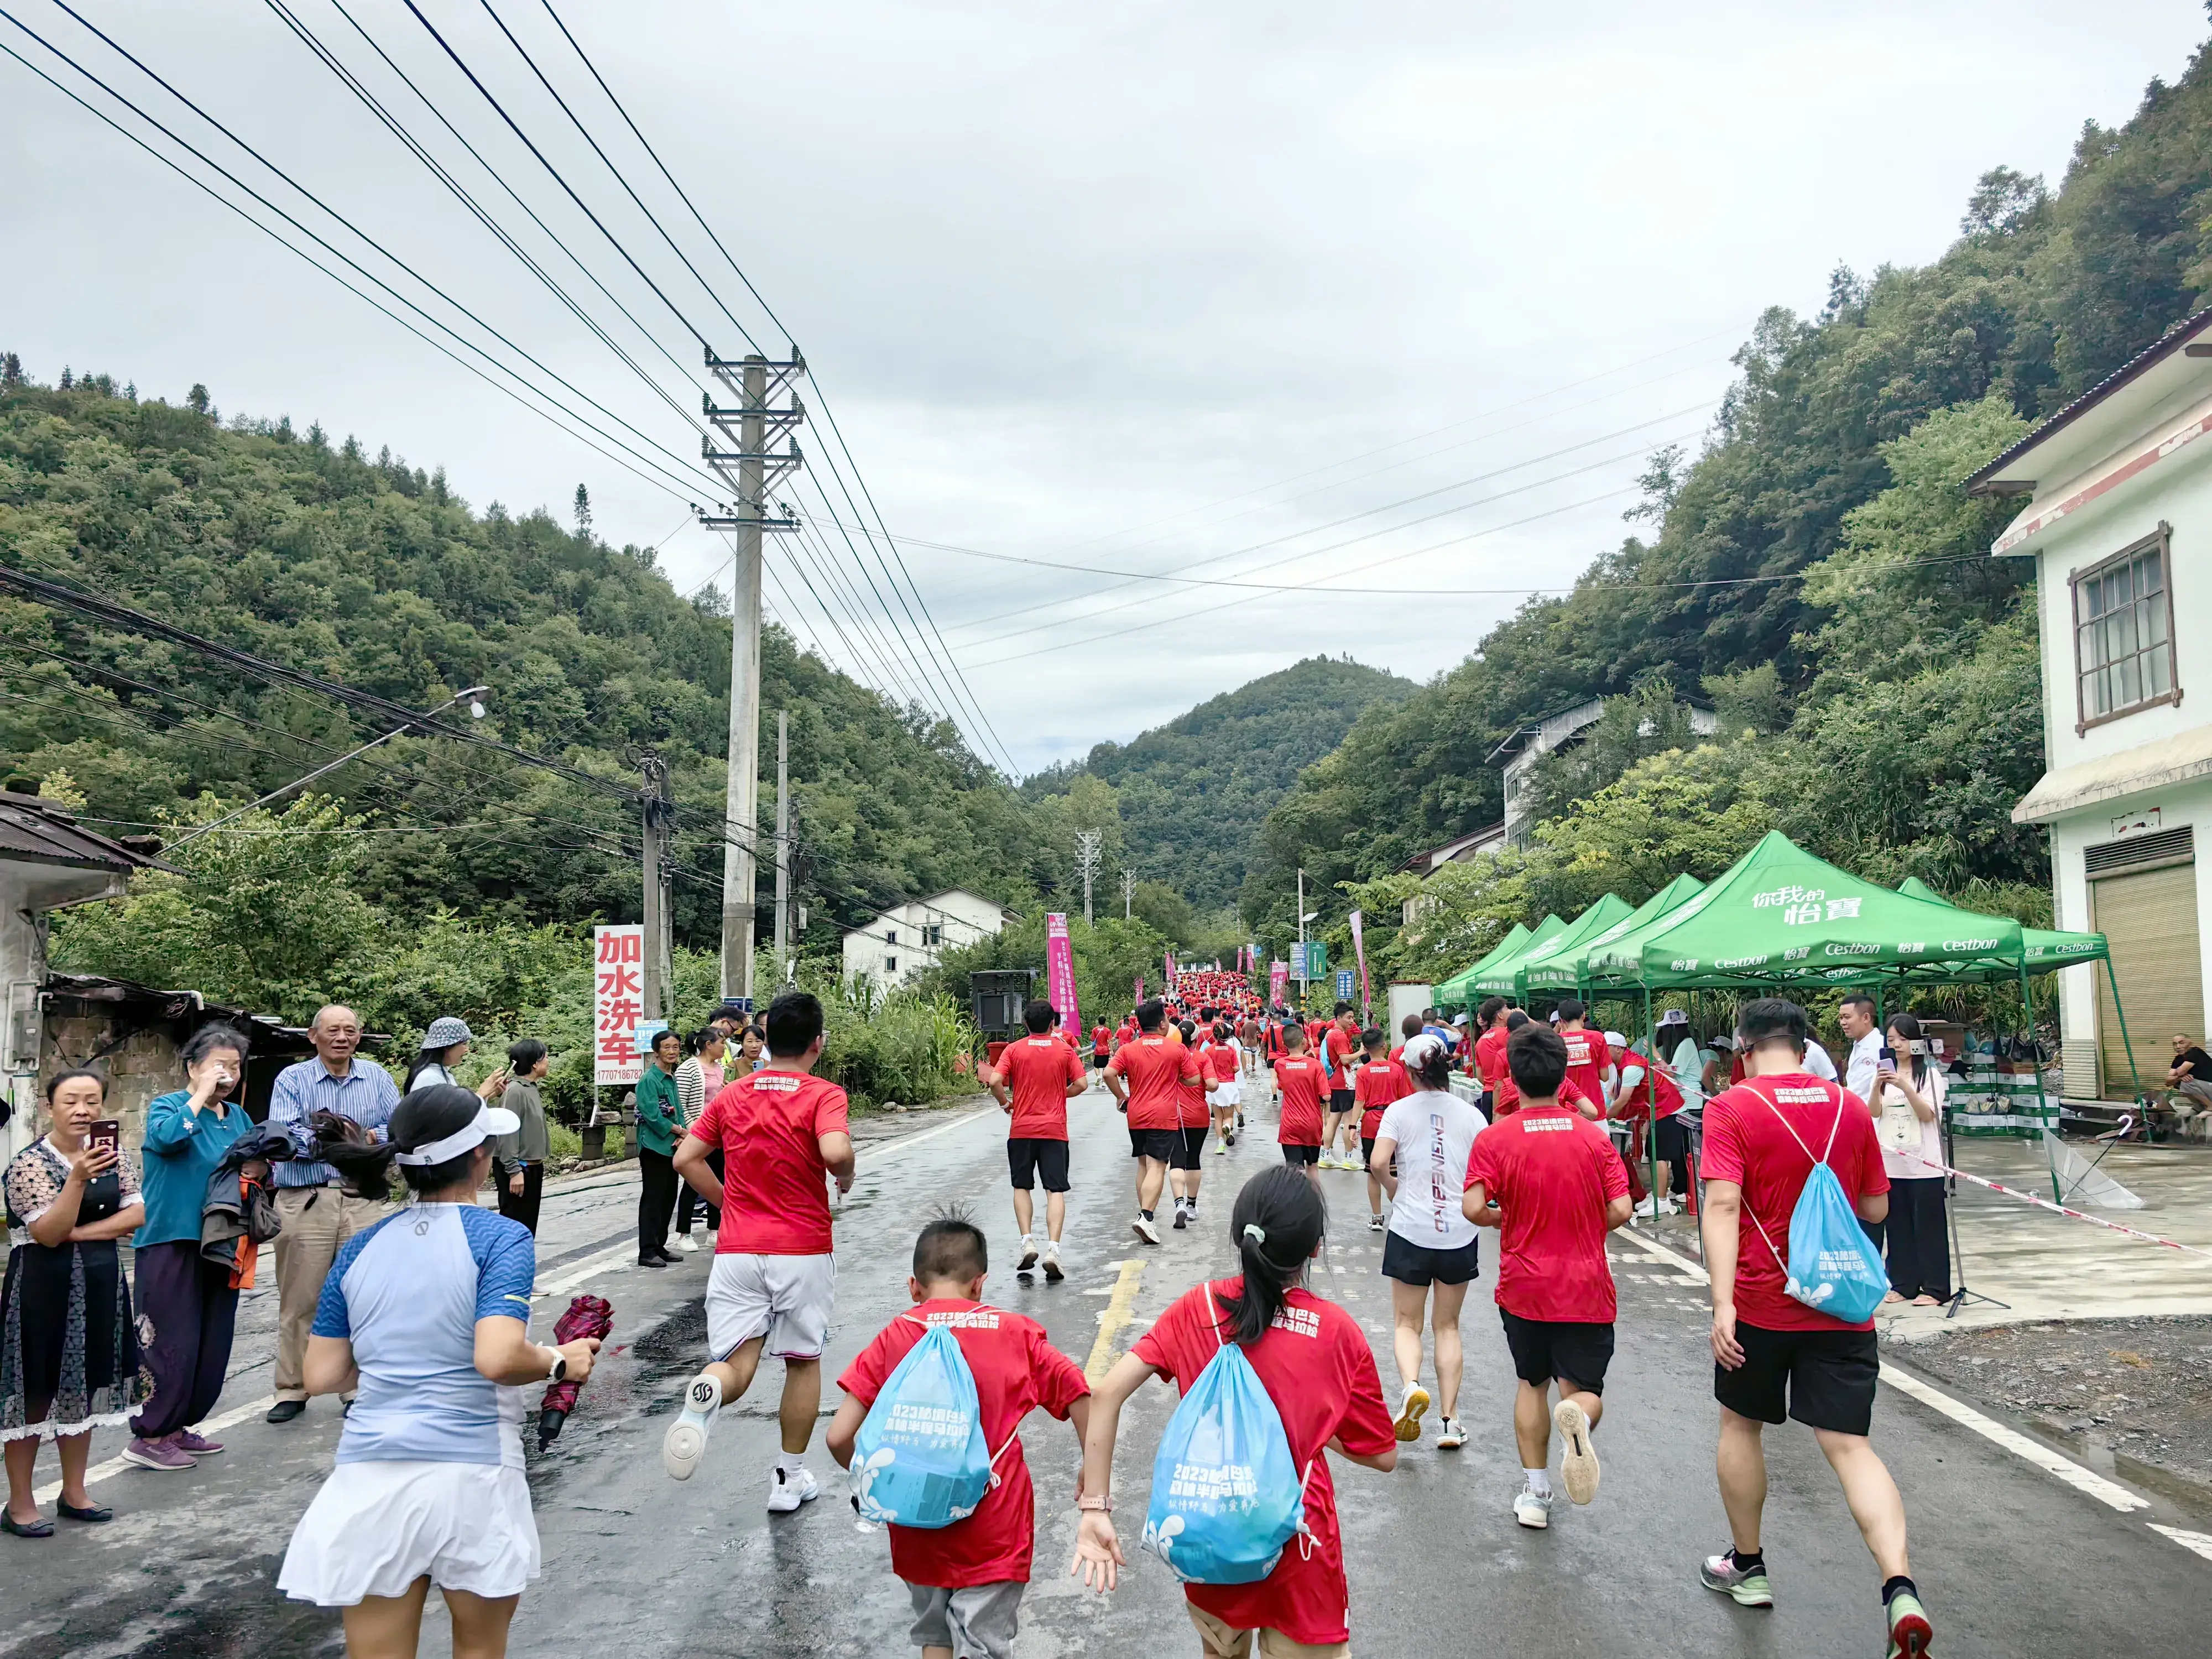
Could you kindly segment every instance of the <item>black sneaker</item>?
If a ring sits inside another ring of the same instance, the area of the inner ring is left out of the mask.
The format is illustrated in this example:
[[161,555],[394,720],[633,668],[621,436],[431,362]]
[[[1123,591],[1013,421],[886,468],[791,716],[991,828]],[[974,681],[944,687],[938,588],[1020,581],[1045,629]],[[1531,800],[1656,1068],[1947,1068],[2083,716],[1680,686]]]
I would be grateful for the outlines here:
[[641,1267],[653,1268],[664,1268],[672,1264],[669,1260],[659,1255],[641,1255],[636,1264]]

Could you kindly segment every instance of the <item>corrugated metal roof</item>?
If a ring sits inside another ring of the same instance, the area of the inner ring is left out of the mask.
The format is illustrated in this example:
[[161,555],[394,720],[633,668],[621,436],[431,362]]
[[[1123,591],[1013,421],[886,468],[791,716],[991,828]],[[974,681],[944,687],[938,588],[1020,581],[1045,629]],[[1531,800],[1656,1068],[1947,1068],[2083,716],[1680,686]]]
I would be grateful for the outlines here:
[[120,872],[160,866],[154,856],[80,827],[69,813],[40,797],[0,790],[0,858],[76,867],[111,870]]

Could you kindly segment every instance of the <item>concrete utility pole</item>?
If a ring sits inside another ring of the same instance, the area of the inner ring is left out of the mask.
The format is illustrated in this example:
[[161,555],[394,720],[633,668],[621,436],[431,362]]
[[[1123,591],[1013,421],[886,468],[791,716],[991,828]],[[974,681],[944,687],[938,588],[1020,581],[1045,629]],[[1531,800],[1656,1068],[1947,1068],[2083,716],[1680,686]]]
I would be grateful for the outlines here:
[[758,834],[759,641],[763,532],[796,532],[796,518],[768,516],[768,489],[802,464],[794,434],[805,414],[795,395],[786,407],[774,407],[805,367],[796,353],[790,362],[772,362],[757,353],[737,362],[720,360],[708,351],[705,366],[739,398],[735,407],[717,407],[709,393],[702,397],[703,412],[718,430],[738,441],[736,450],[716,450],[711,439],[702,438],[702,458],[734,488],[738,499],[719,514],[700,513],[703,526],[737,532],[732,592],[731,715],[727,753],[720,988],[725,1000],[750,1011],[753,1004],[752,962],[756,927],[756,869]]
[[790,893],[791,884],[790,828],[788,770],[788,711],[778,711],[775,943],[779,974],[789,976],[791,935]]
[[1103,830],[1078,830],[1076,836],[1078,864],[1084,890],[1085,926],[1093,925],[1092,893],[1094,878],[1099,871],[1102,860]]
[[1306,961],[1305,911],[1304,895],[1304,872],[1302,867],[1297,870],[1297,912],[1298,919],[1298,951],[1300,1001],[1304,1003],[1307,981],[1305,976]]
[[666,1019],[672,975],[672,951],[670,898],[673,862],[672,837],[673,804],[669,797],[667,764],[655,754],[647,751],[638,757],[642,782],[641,820],[642,846],[643,944],[641,981],[641,1007],[645,1020]]

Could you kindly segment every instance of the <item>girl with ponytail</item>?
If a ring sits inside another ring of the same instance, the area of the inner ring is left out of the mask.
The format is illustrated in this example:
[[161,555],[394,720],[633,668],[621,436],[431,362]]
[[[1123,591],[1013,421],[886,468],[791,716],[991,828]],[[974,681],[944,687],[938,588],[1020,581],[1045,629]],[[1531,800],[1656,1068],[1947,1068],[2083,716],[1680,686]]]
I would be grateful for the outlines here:
[[1327,1217],[1321,1194],[1299,1169],[1278,1165],[1247,1182],[1232,1208],[1229,1234],[1243,1270],[1231,1278],[1203,1283],[1176,1300],[1094,1390],[1079,1500],[1080,1523],[1073,1572],[1099,1590],[1113,1589],[1126,1563],[1111,1518],[1113,1455],[1123,1402],[1157,1376],[1187,1391],[1224,1343],[1239,1346],[1277,1409],[1293,1461],[1306,1474],[1304,1493],[1305,1529],[1265,1578],[1243,1585],[1185,1583],[1188,1613],[1210,1652],[1232,1653],[1256,1631],[1261,1651],[1274,1651],[1281,1639],[1329,1650],[1348,1642],[1348,1592],[1328,1452],[1384,1473],[1395,1467],[1397,1439],[1368,1340],[1352,1316],[1306,1288],[1306,1271],[1323,1246]]

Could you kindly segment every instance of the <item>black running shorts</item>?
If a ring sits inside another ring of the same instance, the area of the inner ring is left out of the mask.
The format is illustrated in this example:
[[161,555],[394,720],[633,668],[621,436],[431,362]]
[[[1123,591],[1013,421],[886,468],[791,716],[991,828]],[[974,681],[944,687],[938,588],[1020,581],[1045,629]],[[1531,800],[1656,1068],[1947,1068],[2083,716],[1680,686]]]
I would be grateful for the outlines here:
[[1331,1091],[1329,1110],[1332,1114],[1347,1114],[1352,1112],[1356,1106],[1356,1091],[1352,1089],[1335,1089]]
[[1523,1318],[1500,1306],[1499,1312],[1518,1378],[1535,1387],[1554,1380],[1579,1390],[1601,1395],[1607,1370],[1614,1349],[1614,1328],[1611,1322],[1547,1322]]
[[1150,1158],[1164,1164],[1172,1164],[1180,1154],[1181,1132],[1174,1129],[1140,1129],[1133,1127],[1128,1130],[1133,1158]]
[[1280,1148],[1285,1164],[1294,1167],[1317,1164],[1321,1151],[1317,1145],[1302,1145],[1284,1143]]
[[1746,1354],[1743,1365],[1733,1370],[1715,1365],[1714,1394],[1717,1402],[1741,1416],[1771,1424],[1782,1424],[1786,1415],[1813,1428],[1858,1436],[1869,1433],[1880,1364],[1877,1339],[1873,1330],[1787,1331],[1757,1328],[1738,1321],[1735,1338]]
[[1386,1234],[1382,1266],[1383,1277],[1412,1285],[1425,1286],[1431,1284],[1463,1285],[1477,1277],[1479,1271],[1479,1237],[1455,1249],[1435,1249],[1419,1245],[1392,1231]]
[[1040,1182],[1048,1193],[1066,1193],[1069,1189],[1069,1143],[1064,1139],[1010,1138],[1006,1144],[1012,1187],[1026,1192]]
[[1211,1132],[1209,1124],[1187,1128],[1176,1132],[1178,1144],[1170,1160],[1171,1168],[1190,1170],[1200,1168],[1203,1153]]

